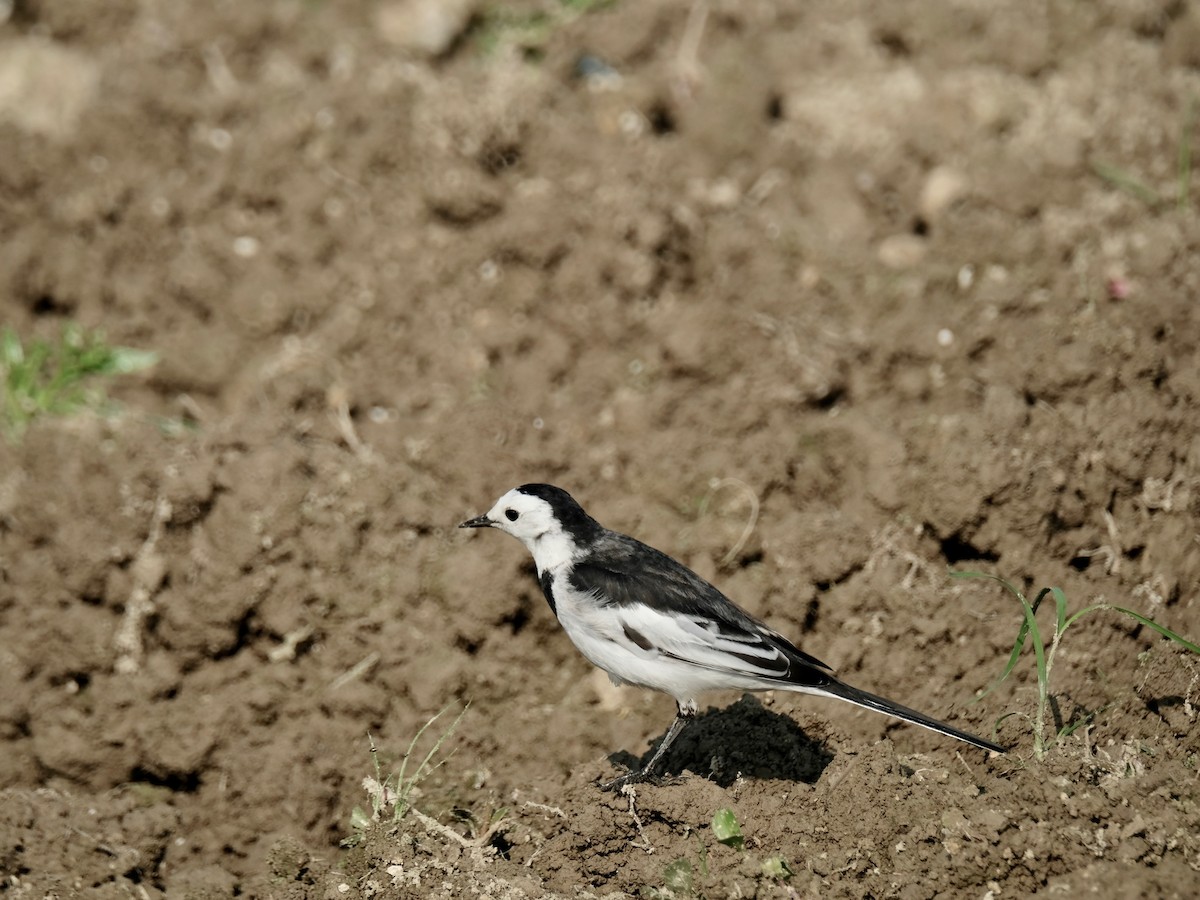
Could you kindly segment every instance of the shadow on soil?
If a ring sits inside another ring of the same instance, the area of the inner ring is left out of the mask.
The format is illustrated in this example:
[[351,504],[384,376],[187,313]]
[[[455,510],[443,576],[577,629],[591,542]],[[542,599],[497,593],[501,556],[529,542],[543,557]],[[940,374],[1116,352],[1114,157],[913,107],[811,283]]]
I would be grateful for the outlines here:
[[[747,694],[725,709],[710,709],[696,718],[680,735],[667,755],[662,775],[670,777],[689,771],[727,788],[740,776],[754,778],[815,783],[834,758],[822,742],[813,739],[788,716],[767,709],[753,695]],[[640,758],[622,750],[611,754],[608,759],[619,771],[639,768],[646,763],[662,738],[662,733],[651,742],[650,749]]]

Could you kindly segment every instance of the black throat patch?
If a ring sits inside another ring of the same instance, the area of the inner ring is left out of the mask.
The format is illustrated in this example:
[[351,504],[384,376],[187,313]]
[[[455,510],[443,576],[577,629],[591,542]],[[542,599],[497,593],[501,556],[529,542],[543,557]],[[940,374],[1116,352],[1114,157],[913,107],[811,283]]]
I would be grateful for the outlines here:
[[539,584],[546,599],[553,613],[557,616],[556,603],[553,594],[553,576],[550,571],[540,572],[538,578]]

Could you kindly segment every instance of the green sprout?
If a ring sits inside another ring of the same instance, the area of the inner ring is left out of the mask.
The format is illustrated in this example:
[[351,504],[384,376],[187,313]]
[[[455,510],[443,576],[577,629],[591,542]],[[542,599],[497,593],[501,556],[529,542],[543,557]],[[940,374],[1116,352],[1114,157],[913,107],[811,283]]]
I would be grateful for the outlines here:
[[785,858],[780,855],[775,855],[770,857],[762,863],[761,869],[764,876],[779,880],[786,880],[792,877],[794,873]]
[[[1179,212],[1186,210],[1190,202],[1190,186],[1192,170],[1192,136],[1196,121],[1196,99],[1193,95],[1186,100],[1183,111],[1178,149],[1176,156],[1176,207]],[[1160,193],[1130,172],[1117,166],[1095,160],[1090,164],[1093,173],[1116,188],[1138,199],[1152,209],[1156,210],[1165,206],[1166,200]]]
[[721,808],[715,812],[712,822],[712,830],[714,835],[719,842],[738,850],[744,849],[745,841],[739,824],[732,810],[728,808]]
[[539,58],[555,31],[578,17],[608,8],[615,4],[616,0],[559,0],[532,11],[512,8],[501,3],[484,8],[473,31],[476,43],[482,55],[492,55],[503,45],[514,45],[522,49],[532,59]]
[[351,826],[353,834],[342,842],[343,846],[351,847],[358,844],[372,823],[382,821],[387,808],[392,808],[390,822],[394,824],[402,820],[413,807],[418,786],[451,757],[452,753],[434,761],[442,747],[454,732],[469,708],[468,703],[444,730],[412,770],[409,765],[416,760],[416,746],[427,730],[451,708],[446,706],[422,725],[409,744],[397,771],[385,776],[373,738],[367,734],[375,775],[363,780],[370,799],[372,810],[370,814],[357,805],[351,812]]
[[[1014,712],[1007,714],[997,721],[996,726],[1011,715],[1021,715],[1030,721],[1034,739],[1034,755],[1041,761],[1050,747],[1059,739],[1070,735],[1081,723],[1068,724],[1048,738],[1046,732],[1046,722],[1050,704],[1050,679],[1055,657],[1063,636],[1069,627],[1084,616],[1098,611],[1113,611],[1129,617],[1195,653],[1200,654],[1199,646],[1142,614],[1130,609],[1106,603],[1097,603],[1069,613],[1064,592],[1056,587],[1042,589],[1031,604],[1023,593],[1009,581],[990,573],[950,571],[951,576],[957,578],[987,579],[999,583],[1021,603],[1023,619],[1007,664],[999,677],[975,699],[980,700],[1000,685],[1014,670],[1028,640],[1032,641],[1038,685],[1038,698],[1034,716]],[[1036,619],[1036,613],[1043,599],[1048,595],[1054,598],[1056,610],[1055,626],[1048,645]]]
[[1096,161],[1092,161],[1091,168],[1096,175],[1116,188],[1129,194],[1152,208],[1156,208],[1162,205],[1162,198],[1158,192],[1131,173],[1119,167]]
[[11,442],[19,439],[31,422],[41,415],[66,415],[84,408],[100,408],[104,402],[104,394],[97,384],[100,379],[141,371],[155,364],[158,358],[153,352],[107,344],[101,331],[88,332],[73,323],[63,328],[57,344],[38,339],[24,345],[13,329],[6,327],[0,335],[0,427]]
[[665,886],[671,891],[679,894],[690,895],[694,892],[693,877],[693,868],[691,862],[684,858],[673,861],[665,867],[663,875]]

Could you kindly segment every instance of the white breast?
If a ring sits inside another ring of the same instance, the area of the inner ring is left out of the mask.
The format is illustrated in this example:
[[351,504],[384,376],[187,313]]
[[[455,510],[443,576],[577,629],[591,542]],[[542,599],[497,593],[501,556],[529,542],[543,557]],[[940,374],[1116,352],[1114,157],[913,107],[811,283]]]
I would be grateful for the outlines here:
[[647,650],[630,637],[630,631],[660,646],[675,645],[688,656],[698,655],[693,651],[706,650],[708,635],[691,634],[698,630],[690,622],[676,621],[676,617],[644,608],[625,608],[600,604],[592,597],[573,589],[568,577],[569,566],[560,566],[553,574],[552,585],[557,615],[564,630],[585,658],[608,673],[619,683],[629,683],[667,693],[683,704],[692,701],[700,692],[726,688],[761,690],[775,685],[762,677],[721,663],[735,663],[733,658],[716,653],[705,654],[698,664],[662,652],[654,646]]
[[579,550],[571,539],[561,531],[551,530],[541,533],[526,545],[532,555],[538,572],[559,570],[572,561]]

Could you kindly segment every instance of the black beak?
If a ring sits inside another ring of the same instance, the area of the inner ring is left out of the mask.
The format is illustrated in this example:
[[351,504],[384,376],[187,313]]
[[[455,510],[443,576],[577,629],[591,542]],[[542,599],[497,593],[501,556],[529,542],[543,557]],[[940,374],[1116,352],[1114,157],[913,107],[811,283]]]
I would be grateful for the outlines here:
[[488,519],[486,514],[484,514],[460,523],[458,528],[473,528],[490,527],[494,524]]

